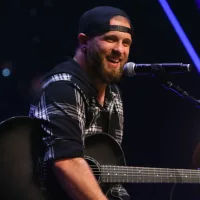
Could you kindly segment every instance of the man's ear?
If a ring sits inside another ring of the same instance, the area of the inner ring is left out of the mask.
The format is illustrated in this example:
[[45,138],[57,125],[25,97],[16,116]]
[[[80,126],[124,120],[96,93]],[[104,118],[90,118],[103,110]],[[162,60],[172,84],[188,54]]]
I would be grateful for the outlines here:
[[87,35],[83,33],[79,33],[78,38],[79,44],[82,45],[86,45],[88,40],[88,36]]

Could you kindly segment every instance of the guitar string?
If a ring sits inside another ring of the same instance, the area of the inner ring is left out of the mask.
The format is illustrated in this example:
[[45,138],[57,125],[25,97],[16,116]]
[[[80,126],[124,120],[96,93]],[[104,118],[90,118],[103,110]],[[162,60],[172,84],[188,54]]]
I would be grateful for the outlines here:
[[[155,170],[159,172],[159,170],[162,171],[160,170],[165,171],[175,171],[175,172],[179,171],[183,171],[195,173],[200,173],[200,170],[194,169],[182,169],[176,168],[178,169],[174,168],[148,168],[138,167],[138,170],[137,167],[133,167],[132,169],[132,167],[118,166],[108,166],[104,167],[103,165],[99,168],[104,168],[104,170],[106,169],[110,170],[111,168],[117,170],[135,170],[139,171],[137,170],[142,171],[155,171]],[[91,168],[98,169],[99,167],[95,165],[89,165]],[[119,169],[120,168],[122,169]]]
[[[143,175],[141,176],[146,176],[146,177],[154,175],[156,177],[160,176],[165,177],[173,178],[176,177],[193,178],[199,179],[200,178],[198,173],[198,177],[194,176],[193,177],[189,176],[179,175],[180,174],[176,175],[173,175],[169,176],[171,175],[152,173],[154,174],[149,174]],[[95,176],[96,175],[107,175],[109,174],[111,176],[117,176],[115,175],[120,176],[120,175],[122,176],[126,175],[131,176],[140,176],[140,174],[136,173],[135,174],[131,173],[115,173],[117,174],[108,172],[102,172],[104,173],[97,171],[99,172],[93,172]]]
[[[150,176],[154,175],[155,176],[170,177],[174,178],[172,177],[183,177],[188,178],[186,177],[190,178],[191,177],[199,179],[200,178],[199,176],[200,174],[194,174],[185,176],[187,175],[185,175],[175,174],[177,175],[171,174],[166,175],[165,173],[149,173],[145,175],[141,175],[144,176]],[[132,172],[127,173],[123,172],[124,173],[120,172],[122,173],[117,172],[119,173],[110,173],[109,171],[107,172],[104,171],[103,173],[99,171],[95,171],[97,172],[92,172],[97,175],[99,174],[104,175],[110,174],[111,175],[123,175],[121,176],[125,175],[138,176],[141,174],[135,173],[130,173]]]
[[[171,168],[167,169],[166,168],[164,169],[160,168],[144,169],[146,168],[142,169],[131,169],[132,170],[134,171],[124,171],[126,170],[130,170],[130,168],[127,167],[126,169],[125,167],[122,169],[114,168],[114,172],[115,170],[119,173],[118,174],[120,173],[125,174],[130,174],[137,173],[137,174],[141,172],[148,172],[148,174],[157,174],[155,175],[159,174],[160,175],[168,173],[168,174],[173,173],[181,173],[180,177],[184,175],[182,174],[187,172],[188,177],[189,176],[192,175],[200,175],[200,171],[196,170],[182,169],[169,169]],[[89,167],[93,170],[93,172],[97,172],[101,173],[102,170],[105,174],[106,173],[110,172],[110,169],[106,169],[105,171],[105,168],[100,170],[94,171],[95,170],[93,169],[98,169],[98,167],[94,165]],[[177,177],[180,174],[176,174]],[[161,170],[163,171],[158,171]]]
[[[108,175],[109,174],[110,176],[120,176],[120,174],[118,173],[115,175],[116,174],[105,173],[94,173],[94,175]],[[168,176],[162,176],[163,178],[167,177],[165,178],[177,178],[175,177],[180,178],[180,177],[187,178],[185,177],[180,175],[175,175],[177,176],[170,176],[172,177]],[[142,177],[152,177],[152,175],[154,175],[156,176],[153,177],[162,178],[158,176],[157,177],[155,174],[149,175],[151,174],[147,175],[142,175]],[[135,174],[131,174],[127,176],[137,177],[141,175],[138,174],[134,175]],[[193,179],[198,179],[200,182],[199,177],[192,177]],[[123,175],[125,174],[121,174],[122,177],[125,177]],[[186,177],[188,178],[192,178],[190,177]]]
[[[182,174],[182,175],[179,173],[180,174],[176,173],[178,174],[167,173],[167,174],[172,175],[181,176],[187,177],[190,176],[197,176],[198,175],[199,177],[200,174],[199,173],[197,174],[184,174],[186,175]],[[117,174],[134,174],[143,173],[141,172],[119,172],[118,170]],[[164,172],[160,173],[150,172],[152,173],[148,173],[148,175],[153,175],[151,174],[156,175],[154,174],[159,175],[166,175],[166,172],[165,174]],[[109,174],[108,173],[112,174],[116,174],[116,172],[112,172],[103,170],[103,173]],[[93,173],[99,173],[97,172],[102,173],[102,171],[100,171],[96,170],[98,171],[93,171]]]
[[[161,182],[165,181],[169,182],[171,180],[177,182],[182,182],[180,183],[186,182],[186,183],[191,181],[195,181],[195,183],[200,183],[200,181],[199,177],[191,177],[189,176],[187,177],[179,175],[171,176],[167,176],[165,173],[163,177],[163,175],[159,174],[159,176],[156,175],[158,174],[149,174],[140,176],[140,174],[127,174],[127,172],[125,177],[123,172],[123,174],[118,174],[120,173],[115,174],[109,173],[94,172],[93,171],[94,175],[100,176],[105,176],[107,177],[103,179],[111,180],[111,181],[115,179],[115,180],[121,178],[125,178],[122,180],[126,180],[129,181],[131,177],[132,178],[135,178],[140,181],[144,181],[146,177],[147,178],[152,177],[152,175],[153,175],[153,180],[156,181],[161,180]],[[186,178],[188,179],[185,179]]]

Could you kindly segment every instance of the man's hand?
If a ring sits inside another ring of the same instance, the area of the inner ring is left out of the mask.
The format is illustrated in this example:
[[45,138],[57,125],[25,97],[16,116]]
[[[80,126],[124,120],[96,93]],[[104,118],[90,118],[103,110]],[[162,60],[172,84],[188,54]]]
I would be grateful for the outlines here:
[[55,161],[53,168],[58,181],[62,187],[71,198],[75,200],[108,200],[101,190],[101,189],[88,164],[83,158],[74,158],[70,159],[67,159],[63,160]]

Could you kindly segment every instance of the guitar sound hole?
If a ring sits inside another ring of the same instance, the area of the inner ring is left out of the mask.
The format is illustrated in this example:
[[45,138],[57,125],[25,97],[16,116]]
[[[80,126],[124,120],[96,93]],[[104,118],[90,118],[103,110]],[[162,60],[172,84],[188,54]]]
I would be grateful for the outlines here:
[[100,172],[100,167],[99,163],[95,160],[93,158],[85,156],[87,157],[85,158],[89,165],[97,181],[100,182],[100,176],[101,170]]

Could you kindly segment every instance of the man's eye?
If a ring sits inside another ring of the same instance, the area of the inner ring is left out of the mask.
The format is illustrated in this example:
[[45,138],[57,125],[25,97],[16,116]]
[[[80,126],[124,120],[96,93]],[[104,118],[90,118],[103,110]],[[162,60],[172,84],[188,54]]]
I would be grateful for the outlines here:
[[130,47],[130,43],[128,42],[124,42],[124,44],[123,42],[124,46],[128,47],[129,45]]
[[106,41],[109,42],[114,42],[114,39],[111,38],[107,38]]
[[123,42],[124,46],[130,46],[131,45],[131,41],[127,40],[124,40]]

